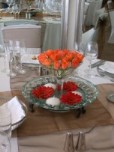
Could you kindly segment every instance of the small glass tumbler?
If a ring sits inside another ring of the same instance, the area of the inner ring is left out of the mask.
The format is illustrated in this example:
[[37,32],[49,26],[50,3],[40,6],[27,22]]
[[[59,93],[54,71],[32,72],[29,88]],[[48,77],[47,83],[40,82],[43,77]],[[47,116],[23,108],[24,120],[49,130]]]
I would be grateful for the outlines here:
[[95,42],[91,41],[87,44],[86,53],[85,51],[85,56],[89,63],[89,68],[87,74],[88,72],[87,76],[91,78],[92,77],[94,77],[94,74],[92,74],[92,66],[91,68],[92,62],[93,62],[97,59],[98,55],[98,44]]

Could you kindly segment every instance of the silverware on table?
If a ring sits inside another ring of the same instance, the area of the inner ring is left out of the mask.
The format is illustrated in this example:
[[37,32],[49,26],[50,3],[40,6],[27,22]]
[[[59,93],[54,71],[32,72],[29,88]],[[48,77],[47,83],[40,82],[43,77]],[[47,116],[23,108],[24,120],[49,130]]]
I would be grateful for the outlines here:
[[114,74],[108,72],[102,69],[98,66],[97,69],[98,74],[103,77],[104,76],[106,76],[110,79],[112,79],[110,80],[114,82]]
[[107,61],[101,60],[99,61],[98,61],[92,64],[91,67],[92,68],[94,68],[104,64],[104,63]]

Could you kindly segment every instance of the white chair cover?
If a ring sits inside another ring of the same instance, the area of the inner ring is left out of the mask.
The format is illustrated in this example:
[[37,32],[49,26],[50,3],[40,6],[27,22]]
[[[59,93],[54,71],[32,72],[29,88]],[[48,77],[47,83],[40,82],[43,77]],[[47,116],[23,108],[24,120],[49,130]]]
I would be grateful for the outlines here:
[[111,26],[111,33],[109,38],[108,43],[114,43],[114,10],[109,12]]
[[82,34],[82,41],[83,49],[85,52],[88,42],[93,41],[97,41],[98,34],[98,30],[93,28],[88,31]]
[[0,23],[0,44],[3,44],[3,39],[1,30],[4,26],[4,23]]
[[104,0],[92,0],[94,1],[90,2],[86,15],[85,20],[85,25],[88,26],[95,25],[96,24],[95,21],[95,15],[96,11],[100,9],[102,5],[102,1]]
[[2,30],[3,38],[4,42],[8,42],[10,40],[17,40],[21,41],[23,40],[25,44],[26,48],[41,48],[41,26],[28,24],[25,24],[21,25],[15,25],[3,27]]

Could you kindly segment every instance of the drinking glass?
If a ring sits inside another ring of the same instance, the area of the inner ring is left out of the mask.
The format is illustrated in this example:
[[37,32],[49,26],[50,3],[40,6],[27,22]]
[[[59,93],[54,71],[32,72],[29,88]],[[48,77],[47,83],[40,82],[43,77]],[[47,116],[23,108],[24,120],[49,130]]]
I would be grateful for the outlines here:
[[17,63],[16,62],[16,67],[17,71],[21,74],[25,74],[26,72],[25,68],[24,70],[22,64],[22,59],[23,55],[26,51],[26,49],[25,45],[23,41],[20,41],[16,40],[15,43],[16,59]]
[[18,6],[17,12],[18,16],[18,20],[21,12],[22,7],[21,9],[21,4],[16,5]]
[[88,43],[87,46],[85,54],[86,58],[89,62],[89,66],[88,75],[90,77],[94,76],[92,75],[92,71],[91,67],[92,63],[96,58],[97,60],[98,54],[98,44],[95,42],[92,41]]
[[14,48],[13,41],[12,40],[8,40],[10,41],[6,44],[5,45],[7,52],[9,52],[9,67],[10,73],[8,74],[12,77],[15,77],[17,75],[15,71],[14,70],[16,62]]
[[6,59],[5,54],[4,55],[5,49],[4,45],[0,44],[0,58],[1,56],[4,60],[3,59],[3,64],[0,66],[3,66],[3,69],[0,71],[5,72],[6,72],[6,61],[5,63]]
[[21,10],[21,5],[19,4],[15,4],[12,8],[15,20],[18,16],[18,20],[19,18],[19,17]]
[[5,66],[4,72],[5,70],[5,73],[9,74],[10,72],[9,65],[10,57],[10,53],[8,49],[7,48],[6,46],[5,49],[5,53],[4,58],[5,64],[4,68]]

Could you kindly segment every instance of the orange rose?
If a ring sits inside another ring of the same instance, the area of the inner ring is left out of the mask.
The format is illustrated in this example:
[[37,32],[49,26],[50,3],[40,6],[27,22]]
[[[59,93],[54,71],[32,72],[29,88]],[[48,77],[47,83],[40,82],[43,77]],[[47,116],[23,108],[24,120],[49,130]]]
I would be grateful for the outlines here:
[[67,61],[71,61],[73,59],[73,55],[74,54],[70,53],[66,55],[65,58]]
[[54,64],[54,69],[58,70],[60,67],[60,63],[57,61],[55,61]]
[[67,61],[63,59],[61,65],[62,63],[61,68],[63,69],[67,69],[69,66],[69,62],[67,62]]
[[66,70],[68,68],[76,68],[83,59],[85,57],[82,54],[76,51],[71,51],[66,49],[62,50],[60,49],[52,50],[50,49],[40,54],[38,57],[39,62],[45,66],[56,69],[56,70],[61,69]]
[[52,54],[53,50],[50,50],[50,49],[46,51],[46,54],[49,56]]
[[43,63],[45,66],[50,67],[51,65],[51,61],[49,59],[45,59]]
[[79,62],[77,58],[75,58],[73,59],[71,64],[72,68],[76,68],[79,64]]

